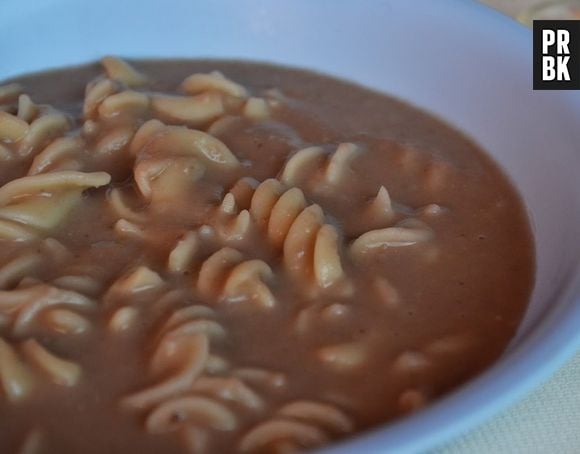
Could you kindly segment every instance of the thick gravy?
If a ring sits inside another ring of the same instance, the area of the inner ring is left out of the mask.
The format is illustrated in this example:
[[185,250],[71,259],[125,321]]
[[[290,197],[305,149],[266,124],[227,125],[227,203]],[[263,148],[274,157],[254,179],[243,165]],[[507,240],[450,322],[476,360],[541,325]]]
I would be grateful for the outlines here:
[[316,447],[417,411],[474,376],[496,361],[516,331],[527,305],[534,274],[533,239],[521,199],[502,171],[472,141],[439,120],[397,100],[350,83],[307,71],[237,61],[135,61],[132,66],[111,57],[98,64],[26,76],[0,89],[0,435],[0,451],[31,454],[99,453],[282,452]]

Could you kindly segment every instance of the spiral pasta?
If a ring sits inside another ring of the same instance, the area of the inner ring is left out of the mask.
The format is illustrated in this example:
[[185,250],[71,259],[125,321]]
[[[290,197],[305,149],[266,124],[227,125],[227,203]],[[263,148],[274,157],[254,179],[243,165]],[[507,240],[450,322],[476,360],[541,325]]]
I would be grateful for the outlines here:
[[232,375],[241,379],[257,387],[279,390],[285,388],[287,384],[287,377],[282,373],[261,368],[252,367],[236,368],[232,373]]
[[23,87],[18,83],[14,82],[3,85],[0,85],[0,105],[8,104],[12,101],[16,99],[21,95],[23,91]]
[[[98,106],[97,110],[100,118],[113,118],[120,115],[130,115],[136,117],[144,117],[148,110],[152,101],[150,99],[146,94],[130,90],[127,90],[116,93],[111,93],[103,99]],[[113,91],[112,88],[106,91]],[[109,86],[114,86],[114,84]]]
[[223,327],[212,319],[214,312],[205,306],[188,306],[174,312],[163,325],[160,330],[157,343],[150,364],[152,374],[161,374],[167,370],[175,371],[171,376],[153,386],[123,399],[123,405],[136,408],[145,408],[162,401],[167,398],[190,389],[195,379],[204,371],[209,355],[210,340],[223,338],[225,334]]
[[42,147],[49,143],[54,138],[66,131],[69,127],[69,121],[62,113],[49,113],[34,120],[30,125],[22,139],[19,143],[19,154],[24,155],[36,154]]
[[433,234],[432,230],[424,223],[416,219],[408,219],[398,223],[394,226],[378,230],[369,231],[358,237],[350,246],[350,252],[353,257],[358,258],[362,258],[369,252],[378,249],[393,247],[398,247],[411,246],[418,243],[427,241],[432,238]]
[[367,361],[369,354],[367,346],[362,342],[351,342],[353,343],[348,343],[326,346],[318,349],[317,356],[322,363],[339,372],[345,372],[355,369],[357,369]]
[[45,432],[37,428],[28,432],[25,437],[18,450],[17,454],[42,454],[45,444]]
[[62,358],[49,351],[34,339],[29,339],[20,345],[20,352],[5,340],[0,337],[0,382],[5,398],[14,403],[29,397],[37,386],[42,376],[57,385],[69,387],[77,385],[81,377],[82,371],[81,367],[74,362]]
[[312,448],[328,443],[332,436],[341,436],[354,430],[353,422],[346,414],[339,409],[331,405],[313,401],[296,401],[283,406],[277,412],[273,418],[259,424],[244,435],[239,444],[240,452],[260,452],[267,448],[271,450],[281,448],[288,450],[295,451]]
[[58,138],[53,141],[45,148],[35,156],[28,171],[28,175],[37,175],[48,171],[67,170],[81,170],[81,165],[77,158],[83,152],[84,142],[81,138],[65,136]]
[[196,427],[200,430],[212,430],[228,431],[238,427],[238,419],[232,410],[227,406],[225,402],[236,402],[251,410],[260,409],[263,405],[261,400],[254,391],[237,378],[212,378],[200,377],[195,382],[190,393],[167,399],[152,410],[147,417],[145,425],[147,430],[153,434],[166,433],[179,429]]
[[107,194],[108,201],[111,208],[115,215],[130,222],[134,222],[142,224],[146,221],[146,215],[137,211],[127,203],[121,188],[112,188]]
[[200,179],[205,174],[205,167],[197,158],[179,157],[181,158],[159,159],[147,159],[139,162],[136,166],[134,172],[134,177],[139,190],[146,199],[151,200],[154,204],[167,203],[173,198],[178,196],[191,189],[190,185]]
[[145,426],[148,432],[152,434],[163,434],[177,431],[181,433],[185,445],[189,452],[193,453],[206,450],[209,443],[208,432],[213,431],[229,432],[240,427],[240,418],[235,412],[236,405],[244,407],[246,411],[258,412],[263,410],[263,401],[251,388],[238,378],[205,377],[201,376],[194,381],[190,391],[183,394],[168,398],[152,409],[147,416]]
[[174,123],[186,125],[192,127],[201,127],[216,119],[225,113],[225,108],[221,95],[213,93],[206,93],[188,97],[180,96],[154,95],[151,100],[153,110],[159,118],[169,123]]
[[62,289],[44,284],[33,284],[33,285],[8,291],[0,291],[0,314],[6,317],[10,320],[10,329],[13,334],[19,336],[25,335],[31,331],[36,324],[40,322],[39,317],[42,313],[52,310],[52,308],[60,308],[65,307],[75,311],[89,311],[94,309],[94,302],[79,293]]
[[23,362],[14,348],[7,342],[0,337],[0,380],[5,398],[12,402],[16,402],[27,397],[32,391],[35,385],[35,381],[34,376],[29,366]]
[[11,181],[0,188],[0,238],[15,240],[28,240],[50,232],[60,224],[79,201],[82,191],[88,188],[95,188],[108,184],[111,176],[104,172],[86,173],[71,171],[62,171],[51,173],[24,177]]
[[110,79],[121,82],[128,86],[136,86],[141,85],[147,82],[147,78],[128,63],[118,58],[110,56],[102,58],[101,63]]
[[22,343],[21,348],[23,355],[27,358],[28,362],[32,364],[57,385],[68,386],[73,386],[77,384],[81,378],[82,370],[79,365],[71,361],[63,359],[50,352],[34,339],[30,339]]
[[219,208],[219,217],[234,218],[234,227],[225,238],[231,239],[233,229],[238,237],[243,237],[253,224],[256,228],[265,232],[271,246],[276,250],[282,250],[285,268],[290,274],[303,281],[313,281],[322,289],[331,287],[346,280],[339,251],[341,243],[335,227],[325,223],[324,213],[318,205],[308,205],[301,190],[297,188],[286,189],[278,180],[270,179],[256,185],[250,180],[241,180],[225,195]]
[[168,126],[157,120],[151,120],[140,127],[132,141],[131,148],[133,153],[146,152],[150,154],[158,154],[162,155],[169,150],[171,156],[190,156],[197,157],[206,165],[226,169],[236,167],[239,163],[237,159],[225,144],[218,139],[202,131],[178,126]]
[[164,282],[158,273],[145,266],[139,266],[134,270],[130,271],[125,275],[119,278],[110,288],[107,296],[103,299],[107,300],[118,295],[124,296],[160,288]]
[[323,148],[315,146],[302,149],[293,154],[284,166],[280,178],[283,183],[290,186],[299,186],[301,182],[318,172],[321,173],[317,177],[322,184],[329,186],[335,186],[343,180],[349,170],[349,164],[361,151],[360,147],[352,143],[341,143],[331,156],[327,156]]
[[186,93],[193,95],[208,91],[212,92],[213,91],[220,92],[234,97],[243,98],[248,97],[248,92],[246,88],[228,79],[219,71],[214,71],[208,74],[198,73],[194,74],[188,77],[182,82],[181,87]]
[[[173,375],[151,387],[126,397],[122,401],[123,406],[137,408],[146,408],[189,388],[197,376],[199,376],[205,367],[208,355],[208,337],[203,334],[195,334],[187,336],[183,336],[179,338],[165,339],[156,352],[152,362],[152,369],[159,371],[164,366],[177,370]],[[170,354],[173,349],[176,353]]]
[[204,261],[199,271],[197,288],[204,297],[214,297],[235,303],[247,300],[255,302],[261,307],[272,308],[276,303],[275,297],[265,282],[273,279],[273,273],[270,267],[264,262],[260,260],[243,261],[243,255],[238,251],[231,248],[222,248]]
[[197,232],[191,231],[185,234],[177,243],[170,253],[168,259],[168,263],[167,267],[170,272],[183,272],[190,267],[196,253],[199,248],[201,239]]
[[249,409],[263,409],[264,403],[260,396],[240,379],[235,377],[200,377],[193,383],[192,390],[195,392],[206,394],[225,400],[235,402]]

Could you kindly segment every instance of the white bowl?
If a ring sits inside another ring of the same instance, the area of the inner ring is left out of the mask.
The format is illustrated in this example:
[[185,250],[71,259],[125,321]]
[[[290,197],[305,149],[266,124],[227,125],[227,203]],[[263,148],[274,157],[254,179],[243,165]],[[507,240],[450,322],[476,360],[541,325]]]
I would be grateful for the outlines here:
[[436,114],[475,138],[502,165],[522,193],[533,223],[537,249],[537,277],[532,302],[520,331],[502,358],[482,375],[418,414],[325,449],[334,453],[371,452],[416,452],[429,448],[472,426],[508,404],[547,377],[576,349],[580,336],[580,284],[579,280],[580,234],[580,95],[576,92],[536,92],[532,91],[531,33],[513,21],[468,0],[390,0],[376,1],[292,0],[136,1],[102,0],[86,2],[73,0],[3,0],[0,18],[0,79],[31,71],[85,62],[107,54],[135,57],[230,57],[263,60],[315,69],[344,77],[395,95]]

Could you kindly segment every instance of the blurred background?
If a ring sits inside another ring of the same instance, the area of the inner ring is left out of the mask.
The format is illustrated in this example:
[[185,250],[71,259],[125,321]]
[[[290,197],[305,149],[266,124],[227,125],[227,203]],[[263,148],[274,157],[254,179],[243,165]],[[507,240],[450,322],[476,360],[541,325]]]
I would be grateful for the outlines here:
[[580,0],[484,0],[479,1],[518,19],[522,22],[530,26],[533,19],[580,19]]
[[507,14],[514,16],[521,14],[524,10],[529,9],[547,2],[544,0],[481,0],[482,3],[486,4],[495,8]]

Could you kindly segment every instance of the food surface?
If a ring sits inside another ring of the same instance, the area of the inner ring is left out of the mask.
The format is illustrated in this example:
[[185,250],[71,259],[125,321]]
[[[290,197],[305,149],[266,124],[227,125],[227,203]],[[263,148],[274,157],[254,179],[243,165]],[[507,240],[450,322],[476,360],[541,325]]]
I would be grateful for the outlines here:
[[0,452],[26,454],[290,452],[318,447],[415,412],[488,367],[504,350],[524,314],[533,282],[534,244],[522,201],[503,173],[476,145],[444,123],[401,102],[353,84],[303,70],[235,61],[123,61],[109,56],[97,64],[32,75],[0,86]]

